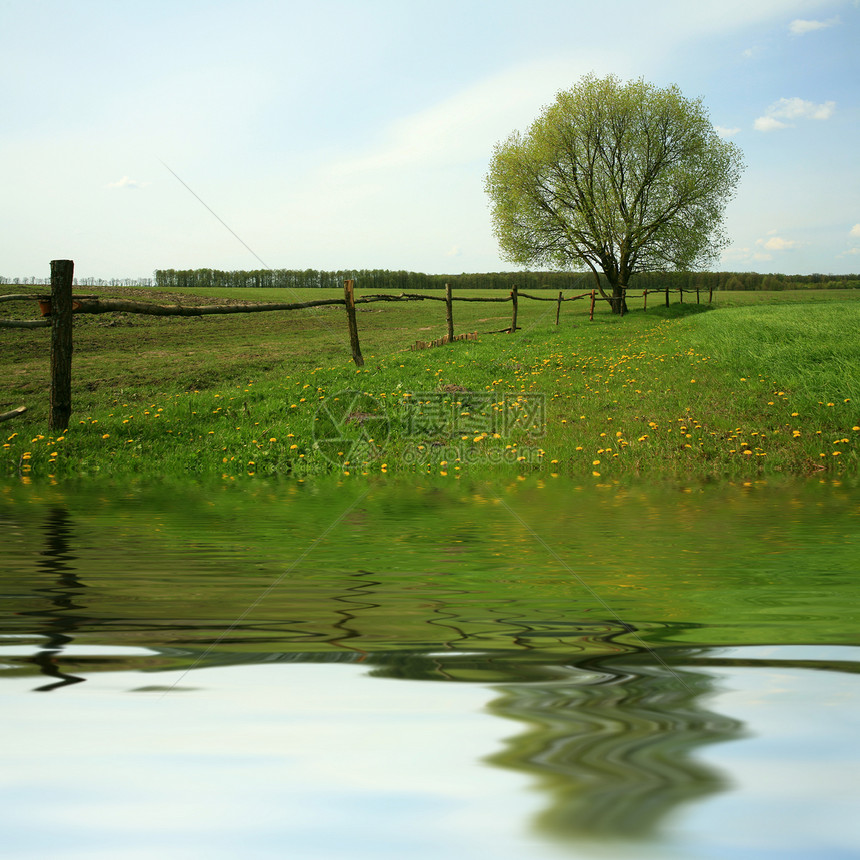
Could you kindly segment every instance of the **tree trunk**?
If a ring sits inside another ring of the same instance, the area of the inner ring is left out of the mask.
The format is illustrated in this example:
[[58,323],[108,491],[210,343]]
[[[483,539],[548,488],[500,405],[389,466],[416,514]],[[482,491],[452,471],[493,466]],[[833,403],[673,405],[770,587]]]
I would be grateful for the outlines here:
[[619,282],[611,282],[612,290],[612,295],[610,299],[610,303],[613,314],[624,316],[628,311],[626,300],[626,285]]

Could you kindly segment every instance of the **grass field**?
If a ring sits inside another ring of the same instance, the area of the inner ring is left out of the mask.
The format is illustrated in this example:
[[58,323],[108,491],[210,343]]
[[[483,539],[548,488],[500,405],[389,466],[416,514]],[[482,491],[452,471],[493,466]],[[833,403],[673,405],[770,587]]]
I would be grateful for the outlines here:
[[[650,295],[647,313],[635,299],[625,319],[613,317],[602,303],[589,323],[587,300],[564,303],[559,327],[555,325],[556,303],[520,300],[517,334],[490,333],[510,326],[510,303],[455,303],[455,330],[479,332],[479,339],[413,352],[409,345],[445,334],[445,304],[433,301],[359,306],[358,321],[366,367],[357,371],[350,356],[343,308],[188,318],[116,315],[76,315],[72,418],[67,433],[47,431],[49,330],[0,329],[0,412],[25,404],[29,413],[1,426],[0,474],[57,480],[77,473],[208,474],[231,480],[269,474],[305,475],[331,471],[357,476],[397,471],[420,471],[451,477],[478,470],[581,475],[597,482],[641,474],[751,480],[775,473],[844,475],[857,473],[860,414],[860,297],[855,290],[716,294],[713,309],[689,296],[665,309],[661,295]],[[207,290],[185,295],[107,288],[101,293],[191,304],[229,299],[295,301],[337,296],[322,290]],[[2,316],[34,317],[34,307],[2,304]]]

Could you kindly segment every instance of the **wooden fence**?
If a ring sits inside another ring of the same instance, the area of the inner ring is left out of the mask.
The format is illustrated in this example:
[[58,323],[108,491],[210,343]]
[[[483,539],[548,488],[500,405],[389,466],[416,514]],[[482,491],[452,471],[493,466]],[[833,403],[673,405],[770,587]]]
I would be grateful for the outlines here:
[[[0,296],[0,302],[38,302],[43,318],[31,320],[0,319],[0,328],[51,328],[51,357],[50,429],[56,430],[66,429],[72,410],[71,397],[72,317],[74,313],[98,314],[116,312],[163,316],[193,316],[294,310],[336,305],[345,306],[351,353],[357,367],[363,366],[356,316],[356,305],[377,302],[438,301],[446,304],[446,336],[430,342],[417,341],[413,349],[429,348],[460,340],[477,339],[477,332],[454,335],[453,301],[512,303],[511,326],[493,333],[514,333],[520,328],[517,323],[519,299],[557,302],[556,323],[558,326],[562,302],[590,299],[589,320],[593,320],[596,300],[610,301],[593,290],[565,298],[560,290],[557,296],[538,296],[520,292],[514,285],[508,296],[453,296],[450,284],[446,284],[444,297],[415,293],[354,295],[354,280],[344,281],[344,298],[286,303],[263,302],[238,305],[163,305],[87,295],[72,296],[74,263],[68,259],[51,261],[51,295],[32,295],[20,294]],[[659,290],[645,290],[639,295],[625,293],[625,297],[643,297],[646,311],[648,293],[665,294],[665,306],[669,306],[669,292],[679,292],[682,303],[685,290],[667,288]],[[25,413],[26,406],[0,414],[0,422]],[[700,302],[700,290],[695,288],[696,300]],[[712,302],[712,289],[707,300]]]

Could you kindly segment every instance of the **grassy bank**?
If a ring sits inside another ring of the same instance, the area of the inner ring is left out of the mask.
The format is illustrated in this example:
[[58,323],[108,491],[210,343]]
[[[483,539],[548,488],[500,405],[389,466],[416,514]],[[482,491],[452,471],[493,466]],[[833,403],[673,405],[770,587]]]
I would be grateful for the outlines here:
[[[437,302],[366,306],[358,315],[366,366],[358,372],[348,354],[343,308],[199,318],[160,318],[117,315],[75,317],[74,412],[67,433],[47,432],[49,336],[48,330],[1,330],[3,387],[0,410],[27,404],[28,415],[1,426],[0,474],[32,479],[94,473],[217,474],[228,480],[270,474],[427,472],[449,477],[480,471],[584,475],[596,481],[641,474],[750,479],[773,473],[842,475],[857,473],[860,414],[860,301],[831,293],[798,294],[718,293],[715,311],[688,302],[667,308],[653,295],[647,313],[634,303],[631,314],[621,321],[599,306],[594,322],[588,322],[588,302],[565,303],[560,326],[555,326],[555,303],[521,301],[518,334],[489,334],[510,324],[510,304],[456,303],[456,331],[479,331],[480,339],[412,353],[409,344],[444,334],[444,304]],[[284,291],[229,291],[244,300],[283,299]],[[223,301],[228,291],[211,290],[201,301]],[[322,291],[308,291],[289,300],[320,297]]]

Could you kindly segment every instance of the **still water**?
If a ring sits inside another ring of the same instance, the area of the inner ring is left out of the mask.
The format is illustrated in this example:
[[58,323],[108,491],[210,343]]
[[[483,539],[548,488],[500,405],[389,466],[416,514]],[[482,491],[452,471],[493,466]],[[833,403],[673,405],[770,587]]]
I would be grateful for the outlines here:
[[860,494],[857,484],[819,481],[706,486],[602,485],[541,478],[485,485],[465,479],[440,482],[184,484],[0,485],[0,711],[3,716],[0,815],[5,856],[12,858],[320,858],[588,858],[844,858],[860,856],[858,761]]

